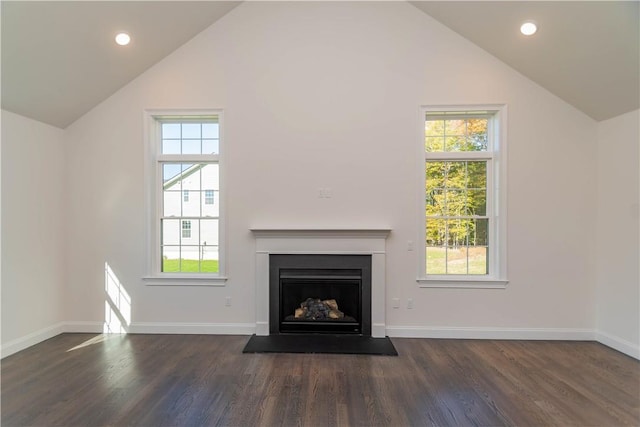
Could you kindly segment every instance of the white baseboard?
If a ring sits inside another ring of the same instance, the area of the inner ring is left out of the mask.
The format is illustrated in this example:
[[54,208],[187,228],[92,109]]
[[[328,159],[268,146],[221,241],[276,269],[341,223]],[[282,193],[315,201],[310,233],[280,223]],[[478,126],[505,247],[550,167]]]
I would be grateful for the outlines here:
[[596,340],[602,344],[612,348],[625,354],[636,359],[640,360],[640,346],[615,336],[605,333],[601,331],[596,331]]
[[64,322],[64,333],[104,333],[104,322],[95,321],[91,322],[67,321],[69,322]]
[[[531,340],[551,340],[596,341],[636,359],[640,360],[640,346],[604,332],[587,329],[553,328],[495,328],[473,327],[429,327],[407,326],[386,326],[386,333],[389,337],[406,338],[476,339]],[[130,325],[128,329],[128,333],[153,334],[251,335],[256,333],[257,324],[253,323],[218,324],[202,323],[174,323],[152,322],[137,322]],[[69,321],[56,324],[11,341],[1,346],[0,351],[0,358],[4,358],[62,333],[103,333],[103,322],[87,322]]]
[[2,345],[0,352],[2,359],[27,348],[65,332],[64,323],[62,322],[29,334],[14,340],[8,342]]
[[198,334],[221,335],[251,335],[256,332],[256,323],[223,323],[219,324],[205,323],[173,323],[151,322],[133,322],[128,329],[128,333],[151,334]]
[[389,337],[417,338],[465,339],[486,339],[509,340],[554,340],[593,341],[595,338],[593,330],[589,329],[545,328],[497,328],[475,327],[428,327],[406,326],[387,326],[386,330]]

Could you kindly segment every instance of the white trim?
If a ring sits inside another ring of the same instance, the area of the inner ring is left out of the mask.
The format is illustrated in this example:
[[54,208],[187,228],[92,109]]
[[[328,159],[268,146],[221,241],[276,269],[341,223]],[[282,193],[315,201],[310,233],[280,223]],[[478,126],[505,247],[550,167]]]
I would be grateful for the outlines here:
[[[146,275],[143,279],[147,285],[156,286],[222,286],[226,280],[226,253],[227,249],[226,234],[226,202],[224,154],[224,111],[218,107],[209,109],[182,109],[178,110],[152,109],[143,110],[144,130],[145,158],[144,172],[145,176],[145,190],[146,216],[149,220],[149,224],[146,228]],[[157,164],[165,161],[211,162],[217,164],[219,177],[218,200],[219,208],[218,219],[218,264],[219,272],[215,275],[207,274],[202,277],[196,277],[196,275],[164,273],[160,272],[160,245],[159,238],[161,234],[160,227],[160,202],[162,195],[157,183],[162,182],[161,171]],[[178,117],[180,122],[190,118],[207,117],[216,116],[219,127],[219,155],[164,155],[159,152],[159,119],[167,117]]]
[[478,278],[455,278],[448,278],[450,277],[436,279],[418,278],[416,280],[421,288],[445,288],[468,289],[507,289],[508,280],[497,280],[489,278],[484,279]]
[[288,238],[313,237],[328,238],[334,237],[342,239],[351,237],[362,238],[386,238],[391,231],[391,228],[360,228],[356,227],[334,228],[294,228],[284,227],[280,228],[252,227],[249,230],[253,233],[255,237],[262,238],[271,238],[275,239]]
[[389,337],[418,338],[461,339],[486,339],[509,340],[560,340],[593,341],[595,336],[594,330],[588,329],[566,328],[500,328],[478,327],[435,327],[413,326],[387,326],[386,330]]
[[104,322],[60,322],[56,324],[31,333],[3,344],[0,350],[0,357],[4,358],[54,337],[63,333],[103,333]]
[[[386,326],[381,323],[373,323],[372,330],[376,335],[403,338],[448,339],[489,339],[512,340],[556,340],[595,341],[640,361],[640,346],[615,336],[599,331],[588,329],[566,328],[505,328],[396,326]],[[129,328],[129,333],[150,334],[198,334],[221,335],[268,335],[268,322],[222,324],[218,323],[177,323],[155,322],[133,322]],[[0,347],[0,358],[4,358],[63,333],[103,333],[104,322],[88,321],[69,321],[59,323],[8,342]]]
[[269,255],[278,253],[283,254],[305,253],[310,254],[371,254],[371,291],[372,295],[371,310],[372,337],[385,337],[386,311],[386,238],[391,233],[391,228],[327,228],[317,227],[313,228],[303,227],[298,228],[270,227],[250,227],[255,240],[256,334],[263,336],[269,335]]
[[636,359],[640,360],[640,345],[632,343],[616,336],[611,335],[600,331],[595,331],[595,339],[600,343],[625,354]]
[[167,276],[146,276],[142,278],[144,282],[147,286],[211,286],[219,287],[220,286],[226,286],[227,277],[217,276],[198,276],[181,274],[183,275]]
[[104,321],[69,321],[64,323],[64,329],[63,333],[104,333],[105,323]]
[[8,342],[2,345],[0,352],[2,359],[41,342],[51,338],[64,332],[64,323],[63,322],[57,324],[34,332]]
[[132,322],[129,328],[129,333],[138,334],[194,334],[217,335],[251,335],[255,333],[257,326],[253,323],[179,323],[157,322]]
[[[487,216],[489,216],[489,259],[492,260],[490,274],[482,278],[474,275],[457,275],[450,278],[444,275],[430,276],[426,274],[426,249],[424,244],[417,245],[416,253],[418,257],[417,270],[417,281],[420,288],[444,288],[505,289],[507,282],[507,199],[507,171],[506,167],[507,151],[507,104],[487,104],[485,105],[421,106],[419,110],[420,116],[418,155],[420,173],[417,182],[419,211],[418,223],[418,242],[426,242],[425,213],[425,190],[424,185],[425,161],[446,160],[483,159],[487,161],[487,185],[493,185],[487,188]],[[461,112],[472,111],[482,111],[492,116],[488,133],[490,133],[490,150],[486,152],[440,153],[425,153],[425,136],[424,129],[425,115],[431,111],[457,111]]]

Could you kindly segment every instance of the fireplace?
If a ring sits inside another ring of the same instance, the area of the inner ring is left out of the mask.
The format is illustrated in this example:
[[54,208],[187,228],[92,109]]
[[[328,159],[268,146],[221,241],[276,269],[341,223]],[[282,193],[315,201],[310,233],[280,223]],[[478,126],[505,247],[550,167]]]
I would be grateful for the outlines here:
[[269,334],[298,333],[316,333],[351,334],[371,336],[371,255],[331,254],[272,254],[269,258]]
[[[270,305],[270,262],[272,257],[282,255],[364,255],[370,258],[370,304],[365,304],[370,313],[369,319],[372,338],[381,338],[386,336],[385,314],[386,276],[385,272],[386,256],[386,239],[391,230],[387,228],[316,228],[252,227],[251,231],[255,238],[256,250],[255,266],[256,276],[256,335],[265,337],[271,334],[274,317]],[[276,336],[286,336],[291,334],[280,334]]]

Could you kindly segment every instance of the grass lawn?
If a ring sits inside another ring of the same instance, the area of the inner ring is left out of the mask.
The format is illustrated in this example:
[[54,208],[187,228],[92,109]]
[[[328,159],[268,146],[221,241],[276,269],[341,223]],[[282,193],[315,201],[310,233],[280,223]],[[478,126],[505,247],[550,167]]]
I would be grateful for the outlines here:
[[[480,275],[487,274],[486,267],[486,247],[470,247],[468,251],[468,258],[467,257],[467,248],[453,248],[433,247],[426,247],[427,267],[427,274],[476,274]],[[468,272],[467,269],[467,259],[468,259]]]
[[164,259],[162,272],[196,272],[215,273],[219,272],[219,267],[218,260],[206,260],[198,261],[200,260],[176,259]]

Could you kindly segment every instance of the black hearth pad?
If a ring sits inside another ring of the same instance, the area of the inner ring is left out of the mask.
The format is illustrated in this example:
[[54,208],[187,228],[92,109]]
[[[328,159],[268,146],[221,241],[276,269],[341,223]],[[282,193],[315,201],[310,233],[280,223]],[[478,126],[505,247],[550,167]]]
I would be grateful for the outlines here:
[[356,354],[397,356],[398,354],[393,344],[389,338],[375,338],[351,335],[313,334],[279,334],[281,335],[258,336],[252,335],[242,353],[317,353],[340,354]]

